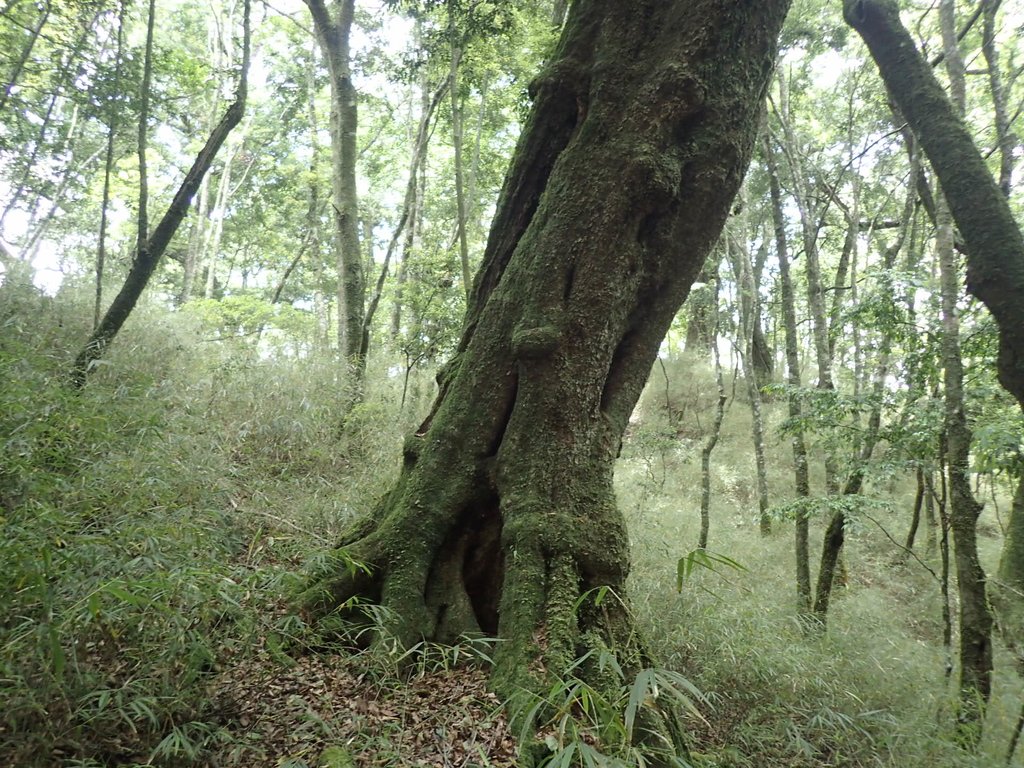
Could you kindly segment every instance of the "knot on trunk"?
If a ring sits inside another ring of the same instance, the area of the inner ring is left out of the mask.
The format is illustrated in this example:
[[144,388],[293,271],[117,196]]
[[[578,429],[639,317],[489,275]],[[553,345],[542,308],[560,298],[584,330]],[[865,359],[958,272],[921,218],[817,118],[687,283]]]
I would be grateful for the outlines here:
[[557,350],[560,345],[563,335],[562,330],[554,324],[546,324],[532,327],[518,328],[512,335],[512,347],[513,355],[518,359],[534,359],[548,356]]
[[706,100],[706,89],[702,82],[691,72],[679,64],[670,64],[660,71],[642,90],[639,102],[642,115],[646,120],[663,129],[664,138],[673,137],[680,126],[690,118],[702,111]]

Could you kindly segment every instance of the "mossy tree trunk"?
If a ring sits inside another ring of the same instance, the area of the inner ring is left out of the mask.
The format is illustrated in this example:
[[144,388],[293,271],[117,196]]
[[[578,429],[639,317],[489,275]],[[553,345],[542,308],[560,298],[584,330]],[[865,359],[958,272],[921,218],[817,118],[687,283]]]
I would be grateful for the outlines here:
[[495,653],[494,685],[503,695],[534,687],[591,648],[602,645],[620,655],[627,670],[646,663],[625,604],[606,600],[600,610],[576,606],[589,590],[608,586],[624,599],[629,556],[625,522],[615,503],[612,472],[622,435],[666,331],[720,233],[747,166],[788,0],[641,0],[576,0],[551,63],[530,88],[536,100],[504,185],[456,355],[439,376],[440,392],[426,421],[406,440],[402,472],[388,495],[339,542],[344,554],[368,565],[369,571],[346,572],[338,558],[314,579],[303,601],[313,615],[332,610],[355,594],[381,602],[393,617],[389,630],[401,641],[451,640],[466,632],[480,631],[503,638]]
[[330,127],[331,143],[331,182],[334,231],[334,249],[338,272],[338,341],[340,355],[349,367],[352,391],[349,403],[359,400],[370,338],[364,327],[365,276],[359,238],[358,193],[356,179],[357,149],[358,99],[352,76],[350,39],[355,17],[355,0],[304,0],[310,11],[317,40],[324,55],[330,79],[331,99]]

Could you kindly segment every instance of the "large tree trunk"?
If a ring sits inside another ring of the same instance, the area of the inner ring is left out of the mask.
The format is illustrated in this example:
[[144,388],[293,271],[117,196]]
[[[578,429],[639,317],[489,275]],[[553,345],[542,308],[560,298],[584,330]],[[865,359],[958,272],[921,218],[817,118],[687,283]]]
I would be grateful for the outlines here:
[[668,327],[718,236],[746,170],[788,0],[648,0],[627,4],[614,0],[577,0],[552,63],[531,86],[536,101],[506,179],[456,355],[440,377],[440,391],[429,416],[404,446],[404,467],[392,491],[343,538],[339,553],[367,564],[369,571],[344,569],[341,555],[316,577],[303,602],[313,614],[332,610],[356,594],[375,599],[391,611],[390,632],[407,644],[426,638],[449,640],[469,630],[499,635],[493,683],[505,695],[535,689],[546,675],[557,675],[590,647],[613,649],[628,670],[647,663],[624,604],[607,599],[599,609],[582,598],[597,587],[609,587],[624,601],[629,554],[624,520],[616,505],[611,475],[622,435]]

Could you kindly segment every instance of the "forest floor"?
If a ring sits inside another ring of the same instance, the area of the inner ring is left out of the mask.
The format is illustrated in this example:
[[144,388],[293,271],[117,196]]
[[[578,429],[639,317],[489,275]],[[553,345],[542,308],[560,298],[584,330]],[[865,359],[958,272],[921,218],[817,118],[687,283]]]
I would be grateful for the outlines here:
[[432,767],[484,765],[502,768],[515,766],[518,747],[498,698],[488,690],[486,671],[479,665],[463,663],[450,666],[440,654],[428,667],[408,674],[404,679],[380,680],[380,667],[349,655],[305,655],[283,662],[260,653],[217,677],[211,687],[211,707],[230,736],[220,758],[221,764],[272,768],[302,760],[310,766],[321,764],[325,749],[344,747],[359,768],[377,768],[399,765]]

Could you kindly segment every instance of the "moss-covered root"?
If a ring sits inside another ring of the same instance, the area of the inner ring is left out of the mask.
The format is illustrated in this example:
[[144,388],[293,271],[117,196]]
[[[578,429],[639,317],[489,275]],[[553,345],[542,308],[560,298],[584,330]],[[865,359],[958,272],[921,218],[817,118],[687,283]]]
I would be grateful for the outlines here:
[[381,591],[381,572],[367,547],[356,544],[334,549],[317,559],[304,581],[301,590],[292,598],[292,603],[307,620],[316,621],[338,611],[345,612],[368,600],[378,601]]
[[[622,596],[609,588],[588,586],[571,554],[550,554],[518,547],[513,565],[507,569],[502,604],[501,634],[503,641],[496,648],[492,686],[508,705],[517,729],[529,728],[546,737],[555,732],[570,741],[573,733],[595,737],[607,754],[643,754],[646,766],[679,766],[678,758],[688,755],[677,710],[668,702],[648,695],[634,715],[626,715],[639,679],[653,666]],[[537,766],[554,753],[549,739],[524,745],[520,765]]]

